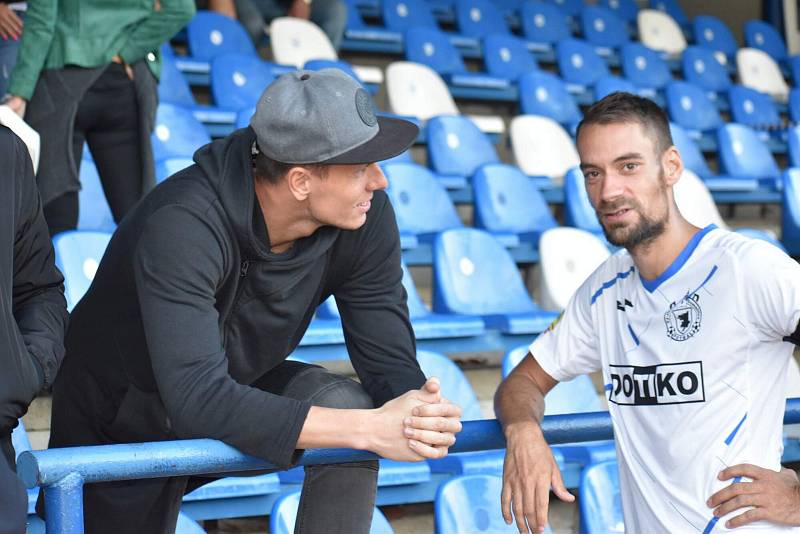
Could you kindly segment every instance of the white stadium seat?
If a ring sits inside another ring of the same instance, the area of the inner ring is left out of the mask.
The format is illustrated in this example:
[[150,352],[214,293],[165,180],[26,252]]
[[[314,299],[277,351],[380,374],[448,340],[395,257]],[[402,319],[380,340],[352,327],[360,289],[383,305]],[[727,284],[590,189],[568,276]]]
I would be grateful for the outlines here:
[[764,51],[753,48],[740,48],[736,54],[737,69],[741,85],[769,94],[774,98],[783,102],[788,101],[789,87],[785,80],[777,63]]
[[681,29],[671,16],[659,10],[648,9],[644,9],[639,11],[637,18],[638,31],[642,44],[652,49],[672,55],[680,55],[687,46],[687,42]]
[[532,115],[520,115],[512,119],[510,127],[510,133],[512,149],[516,163],[524,173],[530,176],[548,176],[554,184],[559,185],[563,184],[563,177],[569,169],[580,164],[580,160],[573,141],[567,132],[559,123],[547,117]]

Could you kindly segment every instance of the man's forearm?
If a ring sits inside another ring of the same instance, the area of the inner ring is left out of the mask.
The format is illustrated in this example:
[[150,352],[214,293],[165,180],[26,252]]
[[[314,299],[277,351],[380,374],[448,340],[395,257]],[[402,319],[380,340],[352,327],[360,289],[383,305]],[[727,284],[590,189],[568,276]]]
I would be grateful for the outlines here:
[[338,409],[312,406],[307,416],[297,442],[297,448],[301,449],[312,448],[352,448],[366,450],[371,450],[369,440],[371,426],[374,416],[371,410],[361,409]]
[[516,424],[523,423],[534,423],[538,426],[542,419],[544,412],[544,395],[536,382],[524,374],[520,373],[512,373],[500,386],[495,396],[495,414],[505,430]]

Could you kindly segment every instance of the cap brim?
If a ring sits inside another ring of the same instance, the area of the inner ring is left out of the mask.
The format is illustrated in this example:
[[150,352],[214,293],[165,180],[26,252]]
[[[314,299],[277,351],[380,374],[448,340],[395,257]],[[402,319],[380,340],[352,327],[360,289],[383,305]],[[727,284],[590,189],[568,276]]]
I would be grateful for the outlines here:
[[404,120],[390,117],[378,116],[379,132],[372,139],[357,147],[335,157],[318,163],[323,164],[361,164],[377,162],[391,158],[402,153],[410,147],[419,134],[419,129],[414,123]]

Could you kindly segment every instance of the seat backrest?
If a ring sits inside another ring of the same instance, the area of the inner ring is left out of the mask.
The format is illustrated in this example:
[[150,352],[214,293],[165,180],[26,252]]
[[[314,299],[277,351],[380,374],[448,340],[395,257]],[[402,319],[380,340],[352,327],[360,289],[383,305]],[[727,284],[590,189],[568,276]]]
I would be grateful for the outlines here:
[[697,46],[688,46],[682,56],[683,75],[685,80],[709,91],[723,91],[728,89],[731,85],[731,80],[726,67],[720,63],[714,51],[710,49]]
[[[275,502],[270,513],[270,521],[269,532],[272,534],[293,534],[300,500],[300,491],[282,494]],[[370,529],[370,534],[393,534],[393,530],[387,519],[376,506],[373,513],[372,523]]]
[[658,10],[650,9],[644,9],[639,11],[637,18],[638,31],[641,42],[646,46],[652,49],[674,55],[681,54],[686,47],[687,43],[682,31],[676,21],[668,14]]
[[243,128],[249,125],[250,121],[252,117],[255,113],[255,106],[250,107],[241,109],[237,114],[236,124],[236,128]]
[[775,160],[766,144],[761,140],[751,128],[740,124],[730,123],[722,126],[718,129],[718,152],[721,165],[725,170],[727,174],[737,177],[760,178],[772,178],[776,179],[781,175]]
[[577,228],[557,227],[546,231],[541,237],[539,245],[540,257],[540,285],[539,302],[545,309],[560,310],[565,309],[570,298],[591,273],[609,257],[610,253],[605,242],[594,234]]
[[627,22],[635,22],[639,10],[639,6],[635,0],[599,0],[598,5],[608,8],[615,13],[622,19]]
[[95,275],[103,255],[111,237],[111,233],[92,231],[68,231],[56,235],[53,239],[53,244],[55,252],[55,263],[64,276],[65,282],[65,295],[68,309],[72,310],[88,289]]
[[172,157],[191,157],[197,149],[211,141],[210,136],[202,125],[188,109],[166,103],[162,103],[158,105],[156,116],[156,124],[151,137],[155,162]]
[[585,0],[544,0],[547,2],[559,8],[562,13],[568,17],[578,17],[585,6]]
[[162,45],[161,62],[161,70],[158,87],[158,96],[160,102],[166,102],[189,107],[193,106],[196,102],[189,85],[187,81],[181,72],[177,67],[172,53],[165,53],[164,50],[170,46],[167,42]]
[[582,229],[600,235],[603,230],[595,211],[590,202],[585,186],[585,180],[580,168],[572,168],[564,177],[565,213],[565,221],[567,225]]
[[693,32],[696,45],[714,51],[722,52],[726,57],[732,57],[736,52],[738,45],[732,33],[728,27],[723,21],[716,17],[711,15],[699,15],[693,18]]
[[502,362],[501,371],[502,377],[505,379],[511,372],[525,357],[529,351],[529,345],[521,345],[508,350],[505,354]]
[[363,82],[350,64],[342,60],[320,59],[308,60],[303,67],[303,69],[316,71],[331,68],[337,69],[347,74],[352,78],[359,82],[363,87]]
[[442,395],[450,401],[460,406],[462,411],[461,420],[463,421],[484,419],[478,399],[468,379],[457,365],[445,355],[431,351],[417,350],[417,360],[426,377],[436,377],[440,380]]
[[504,164],[490,164],[480,168],[472,179],[475,214],[475,226],[494,232],[510,232],[518,234],[533,233],[539,234],[557,225],[548,205],[531,179],[526,176],[516,167]]
[[613,10],[600,6],[584,6],[581,16],[581,25],[584,38],[589,42],[596,46],[618,48],[629,40],[629,34],[624,21]]
[[243,26],[235,19],[210,11],[198,11],[187,25],[187,41],[190,54],[196,59],[210,61],[219,54],[232,52],[256,54],[256,50],[249,36]]
[[319,26],[308,20],[292,17],[276,17],[270,24],[270,42],[275,62],[301,68],[307,61],[315,59],[325,59],[334,60],[338,59],[337,53],[328,37]]
[[[442,484],[438,489],[434,506],[435,531],[439,534],[494,533],[517,531],[505,523],[501,514],[500,497],[502,486],[502,478],[496,475],[481,474],[479,475],[466,475],[453,478]],[[548,526],[544,534],[553,534]]]
[[538,309],[528,294],[514,260],[503,246],[485,231],[471,228],[449,230],[438,234],[434,242],[434,312],[455,313],[474,315],[484,315],[533,312]]
[[681,177],[673,187],[673,192],[676,204],[682,216],[693,225],[703,228],[710,224],[714,224],[723,229],[727,227],[710,192],[703,181],[693,172],[686,167]]
[[561,77],[568,83],[590,86],[594,85],[599,78],[610,74],[606,62],[597,53],[592,45],[582,40],[568,38],[560,41],[557,45],[557,61]]
[[770,55],[775,61],[779,62],[787,59],[788,54],[785,42],[783,38],[774,26],[763,20],[750,20],[745,22],[744,27],[744,34],[745,46],[761,50]]
[[620,61],[624,77],[639,87],[660,89],[673,79],[667,63],[659,53],[639,43],[630,42],[622,46]]
[[733,85],[729,91],[730,112],[734,122],[747,125],[755,128],[774,127],[779,127],[783,124],[773,100],[769,95],[741,85]]
[[524,38],[535,43],[546,43],[553,44],[570,35],[564,13],[557,6],[532,0],[524,0],[521,9],[521,22]]
[[788,97],[789,87],[784,79],[779,66],[766,52],[753,48],[740,48],[736,54],[737,71],[741,84],[771,95],[780,100],[785,101]]
[[573,125],[580,121],[582,115],[574,100],[568,91],[563,81],[552,73],[541,71],[534,71],[520,77],[519,82],[520,103],[521,113],[546,116],[551,118],[564,125]]
[[722,120],[715,104],[711,101],[703,89],[691,83],[680,81],[675,81],[668,83],[665,89],[666,102],[670,120],[687,129],[702,131],[713,129],[722,124]]
[[489,74],[493,76],[515,80],[523,74],[538,69],[537,61],[527,48],[523,40],[513,35],[499,34],[490,34],[484,38],[484,63]]
[[83,158],[80,164],[80,174],[81,189],[79,193],[79,207],[78,230],[91,230],[107,232],[113,232],[116,225],[105,195],[96,166],[92,160]]
[[677,0],[650,0],[649,3],[650,8],[657,10],[669,15],[679,25],[683,26],[688,24],[688,19],[683,9]]
[[429,164],[438,174],[447,175],[472,176],[481,165],[500,162],[494,146],[486,135],[467,117],[459,115],[440,115],[429,120],[426,130],[427,134]]
[[213,59],[211,67],[211,93],[216,104],[221,107],[234,110],[255,106],[264,90],[271,84],[274,79],[271,69],[260,57],[252,55],[234,54],[223,54]]
[[449,196],[446,191],[429,170],[415,163],[393,163],[385,166],[384,171],[389,182],[388,192],[395,214],[400,231],[415,234],[430,234],[453,228],[461,227],[462,223]]
[[548,176],[557,184],[561,184],[565,173],[571,168],[581,163],[573,140],[564,128],[557,122],[550,117],[535,115],[518,115],[511,120],[510,133],[512,149],[515,161],[524,174],[531,176]]
[[800,167],[800,126],[793,126],[787,130],[787,143],[789,162],[789,167]]
[[383,23],[387,29],[403,32],[409,29],[417,27],[438,28],[438,25],[432,13],[429,5],[424,0],[384,0],[381,2]]
[[595,101],[599,100],[611,93],[619,91],[623,92],[636,93],[636,86],[631,81],[612,75],[607,75],[609,76],[604,76],[597,80],[594,91],[595,91]]
[[702,177],[707,177],[713,174],[707,163],[705,158],[697,145],[680,125],[674,123],[670,123],[670,128],[674,146],[678,149],[685,167]]
[[781,238],[782,242],[786,247],[790,254],[797,255],[800,251],[800,169],[796,168],[787,168],[783,174],[783,185],[781,215]]
[[424,120],[440,114],[458,114],[459,112],[446,85],[440,76],[428,66],[416,63],[402,61],[391,63],[386,70],[386,81],[388,98],[391,110],[396,114],[414,116]]
[[625,532],[621,501],[618,466],[616,460],[592,465],[583,470],[579,490],[579,500],[582,523],[587,534],[598,534],[621,533]]
[[487,0],[457,0],[455,4],[456,12],[456,16],[459,33],[466,36],[476,38],[482,38],[491,34],[502,34],[511,35],[510,31],[501,10],[498,9]]
[[466,68],[460,54],[445,34],[436,28],[414,27],[406,30],[405,43],[406,58],[410,61],[427,65],[441,75],[452,75],[466,72]]

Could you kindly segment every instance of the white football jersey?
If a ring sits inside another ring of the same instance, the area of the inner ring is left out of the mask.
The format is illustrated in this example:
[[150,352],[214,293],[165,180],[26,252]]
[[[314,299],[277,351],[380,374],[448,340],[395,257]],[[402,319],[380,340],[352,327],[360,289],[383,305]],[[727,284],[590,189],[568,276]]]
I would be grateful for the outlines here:
[[[560,318],[531,344],[530,350],[543,369],[557,381],[567,381],[578,375],[601,370],[615,433],[626,532],[635,534],[724,532],[725,521],[744,511],[737,511],[716,521],[705,501],[732,481],[718,481],[717,474],[727,466],[746,462],[775,470],[780,469],[787,368],[794,346],[782,339],[794,332],[800,319],[800,265],[771,244],[710,226],[697,233],[666,271],[652,282],[642,279],[626,249],[614,254],[583,283]],[[800,528],[785,528],[761,522],[734,531],[800,532]]]

